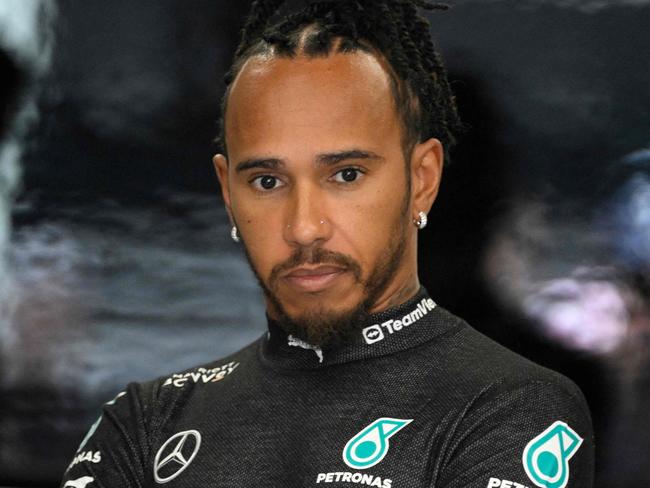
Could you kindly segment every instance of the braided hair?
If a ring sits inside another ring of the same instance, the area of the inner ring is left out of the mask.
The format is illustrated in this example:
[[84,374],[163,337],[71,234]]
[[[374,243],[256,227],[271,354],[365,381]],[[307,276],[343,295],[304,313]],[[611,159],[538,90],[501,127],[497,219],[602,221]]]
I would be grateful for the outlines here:
[[455,102],[440,55],[435,51],[429,32],[429,21],[418,13],[418,8],[430,10],[446,10],[449,6],[420,0],[319,0],[315,1],[255,0],[241,33],[241,40],[236,50],[231,68],[224,76],[226,89],[221,102],[220,131],[215,141],[223,154],[227,156],[225,137],[225,117],[231,84],[248,58],[257,55],[267,55],[291,58],[300,55],[311,57],[328,56],[332,50],[345,53],[362,51],[382,56],[388,61],[390,84],[398,114],[402,121],[402,151],[408,165],[413,146],[433,136],[441,140],[445,153],[445,161],[449,161],[449,150],[456,142],[455,134],[464,129],[458,115]]

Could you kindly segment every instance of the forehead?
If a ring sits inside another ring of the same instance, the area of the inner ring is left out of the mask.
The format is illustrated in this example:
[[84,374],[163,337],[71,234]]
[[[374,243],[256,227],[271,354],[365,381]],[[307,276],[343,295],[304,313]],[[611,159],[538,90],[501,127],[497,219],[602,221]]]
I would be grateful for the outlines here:
[[337,53],[324,57],[308,58],[304,56],[288,58],[255,56],[246,61],[231,88],[225,120],[227,145],[232,160],[235,153],[270,152],[292,153],[297,157],[322,150],[340,149],[347,145],[358,146],[364,143],[368,149],[378,149],[380,145],[399,143],[399,125],[391,92],[389,77],[383,65],[374,55],[360,51],[351,53]]

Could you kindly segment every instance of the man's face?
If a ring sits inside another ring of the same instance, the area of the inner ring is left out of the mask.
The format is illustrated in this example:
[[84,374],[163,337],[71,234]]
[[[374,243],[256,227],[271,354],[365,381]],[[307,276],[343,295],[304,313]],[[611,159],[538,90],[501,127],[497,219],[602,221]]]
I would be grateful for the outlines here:
[[333,54],[325,58],[298,57],[293,59],[255,57],[248,60],[232,85],[225,122],[229,161],[220,156],[214,157],[227,205],[237,227],[248,258],[265,292],[269,316],[305,327],[304,337],[315,342],[326,342],[338,323],[380,307],[414,274],[415,228],[412,224],[410,194],[400,140],[401,127],[391,96],[388,76],[375,56],[359,52],[352,54]]

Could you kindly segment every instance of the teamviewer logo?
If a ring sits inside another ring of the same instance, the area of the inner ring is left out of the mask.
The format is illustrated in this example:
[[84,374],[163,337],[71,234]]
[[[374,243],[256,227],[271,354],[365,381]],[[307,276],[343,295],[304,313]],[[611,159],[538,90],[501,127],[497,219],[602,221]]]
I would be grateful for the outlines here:
[[367,344],[372,344],[380,341],[384,339],[384,334],[379,325],[377,324],[367,327],[362,330],[363,337]]

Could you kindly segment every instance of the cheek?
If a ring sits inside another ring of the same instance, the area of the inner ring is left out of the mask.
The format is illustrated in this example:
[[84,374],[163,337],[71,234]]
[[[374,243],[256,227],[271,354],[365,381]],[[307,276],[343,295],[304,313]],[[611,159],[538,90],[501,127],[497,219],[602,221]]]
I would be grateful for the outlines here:
[[233,215],[237,223],[240,234],[245,240],[248,252],[259,272],[266,275],[274,265],[286,258],[282,253],[286,252],[283,244],[281,223],[278,217],[279,212],[274,212],[265,204],[249,204],[247,205],[239,205],[233,208]]
[[404,195],[403,187],[398,184],[390,184],[386,182],[352,202],[340,201],[336,202],[336,214],[334,218],[338,221],[342,239],[347,241],[346,245],[352,249],[355,259],[365,263],[373,263],[386,250],[393,235],[399,231],[399,223],[402,218],[402,210]]

